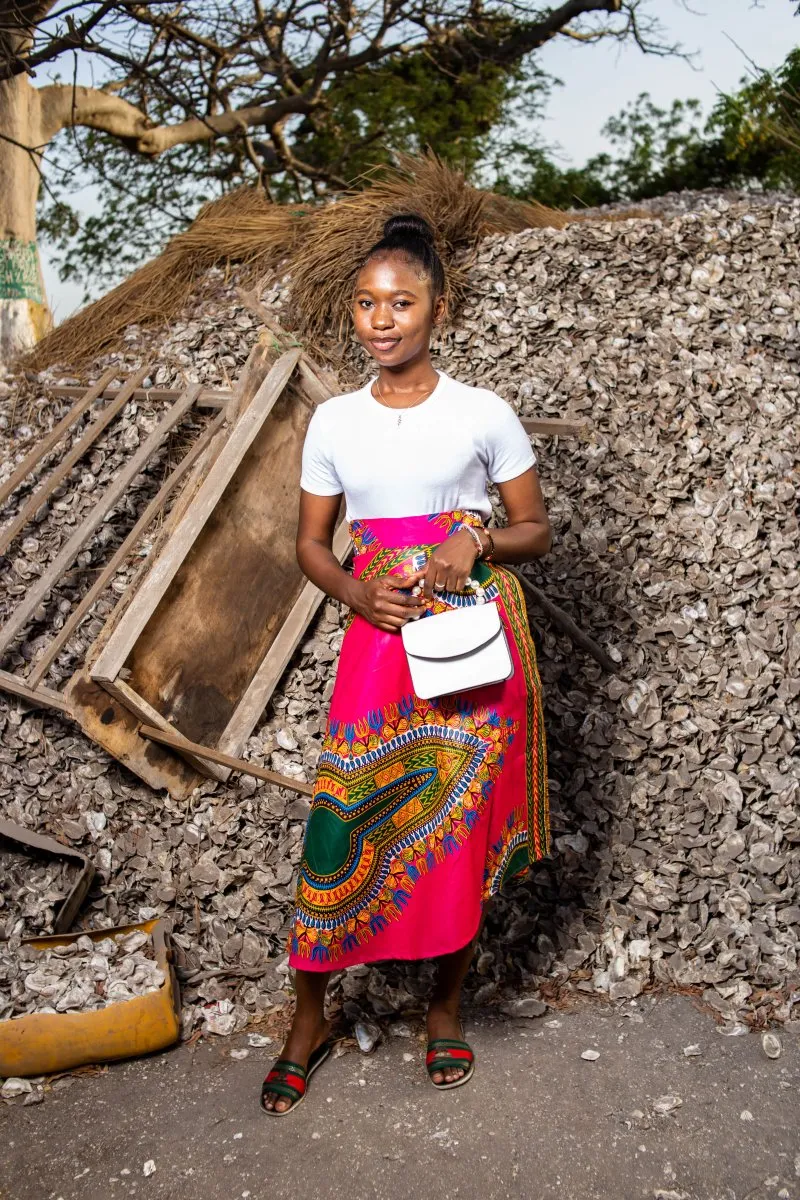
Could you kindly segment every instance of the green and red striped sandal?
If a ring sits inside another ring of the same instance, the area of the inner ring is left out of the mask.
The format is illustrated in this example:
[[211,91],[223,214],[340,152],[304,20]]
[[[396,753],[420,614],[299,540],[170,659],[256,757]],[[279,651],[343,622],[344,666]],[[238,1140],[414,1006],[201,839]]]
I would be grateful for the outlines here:
[[[325,1041],[311,1054],[306,1068],[290,1060],[281,1059],[276,1061],[263,1082],[261,1094],[261,1107],[268,1116],[285,1116],[294,1111],[303,1100],[311,1077],[330,1055],[332,1046],[330,1041]],[[291,1100],[290,1107],[282,1111],[265,1107],[265,1099],[270,1092]]]
[[[459,1087],[467,1083],[473,1075],[475,1058],[472,1049],[466,1041],[451,1039],[435,1039],[428,1042],[426,1057],[426,1067],[433,1086],[438,1090],[448,1090]],[[466,1068],[462,1076],[451,1082],[434,1083],[432,1076],[436,1072],[442,1071],[448,1068]]]

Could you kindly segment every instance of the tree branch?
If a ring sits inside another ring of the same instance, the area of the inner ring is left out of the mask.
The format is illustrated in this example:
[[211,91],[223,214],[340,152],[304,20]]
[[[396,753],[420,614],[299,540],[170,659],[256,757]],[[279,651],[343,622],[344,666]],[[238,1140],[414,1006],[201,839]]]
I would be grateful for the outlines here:
[[5,30],[11,29],[16,33],[28,30],[32,32],[50,13],[57,0],[0,0],[0,29]]
[[563,4],[547,13],[545,17],[529,23],[515,21],[513,31],[509,36],[499,37],[495,34],[496,20],[492,17],[487,18],[482,28],[480,24],[475,25],[467,32],[460,28],[450,28],[443,30],[440,36],[443,43],[448,44],[469,62],[478,55],[498,65],[510,65],[517,62],[530,52],[544,45],[577,19],[592,13],[605,12],[614,15],[623,11],[623,0],[567,0]]
[[151,126],[143,112],[122,98],[98,89],[55,84],[40,89],[43,123],[50,137],[61,129],[71,126],[81,126],[108,133],[118,138],[136,153],[153,158],[176,146],[206,141],[256,126],[272,128],[289,115],[309,112],[313,105],[303,97],[286,97],[268,105],[250,106],[207,117],[197,117],[169,125]]
[[[24,73],[34,76],[38,66],[53,61],[65,52],[82,48],[85,44],[89,34],[109,13],[119,7],[118,0],[104,0],[94,12],[90,14],[82,24],[76,25],[71,17],[67,18],[67,33],[52,38],[41,50],[23,55],[17,52],[7,56],[5,61],[0,61],[0,82]],[[46,0],[40,5],[29,5],[30,11],[43,10],[37,21],[41,21],[56,0]],[[23,9],[17,9],[15,4],[15,20],[19,21],[17,28],[19,37],[23,34],[22,18]]]

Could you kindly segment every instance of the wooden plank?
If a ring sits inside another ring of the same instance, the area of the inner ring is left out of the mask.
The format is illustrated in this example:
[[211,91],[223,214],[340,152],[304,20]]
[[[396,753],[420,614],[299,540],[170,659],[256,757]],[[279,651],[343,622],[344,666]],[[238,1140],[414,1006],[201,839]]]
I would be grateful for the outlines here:
[[143,468],[155,450],[193,404],[200,386],[195,384],[190,386],[182,398],[173,405],[108,487],[90,515],[81,523],[33,588],[27,593],[23,602],[12,614],[0,630],[0,653],[5,650],[17,634],[26,624],[40,603],[55,585],[66,568],[70,564]]
[[90,666],[99,656],[136,595],[144,580],[182,520],[230,433],[230,423],[225,420],[192,469],[187,481],[164,516],[154,540],[149,555],[141,562],[125,592],[121,595],[99,634],[87,651],[85,665]]
[[86,390],[82,388],[74,389],[80,398],[46,436],[39,440],[5,482],[0,487],[0,505],[2,505],[21,482],[44,457],[53,449],[63,434],[78,421],[80,417],[101,394],[110,380],[118,374],[119,367],[109,367],[100,378]]
[[[128,708],[90,678],[88,662],[72,676],[64,691],[71,708],[72,717],[89,737],[142,779],[156,791],[167,791],[176,800],[185,801],[208,776],[205,768],[201,774],[176,752],[139,736],[140,721]],[[193,467],[182,489],[164,518],[148,558],[143,561],[128,589],[120,598],[104,628],[87,653],[87,661],[98,655],[106,638],[112,632],[152,565],[178,525],[225,441],[228,430],[228,422],[221,425]]]
[[525,593],[540,607],[555,624],[571,638],[574,643],[590,653],[606,672],[613,675],[618,673],[619,667],[599,645],[589,635],[585,633],[569,615],[557,605],[539,588],[528,579],[521,569],[507,566],[504,569],[515,575],[519,580]]
[[129,606],[91,670],[92,678],[100,682],[109,682],[116,677],[213,512],[219,500],[282,393],[296,365],[300,351],[295,349],[283,355],[273,366],[250,406],[240,418],[176,531]]
[[223,765],[232,770],[252,775],[281,787],[289,789],[309,797],[313,796],[313,786],[305,782],[260,767],[240,758],[236,758],[190,741],[174,732],[166,732],[161,728],[142,726],[140,732],[142,736],[179,750],[183,753],[206,757],[212,762]]
[[173,750],[139,736],[141,722],[129,709],[92,680],[85,669],[73,674],[65,689],[72,717],[88,737],[143,780],[156,791],[167,790],[172,797],[178,800],[187,800],[195,789],[208,778],[205,771],[201,774]]
[[[242,302],[260,321],[266,327],[271,345],[279,350],[285,350],[299,345],[295,336],[282,328],[278,323],[274,313],[259,299],[257,287],[251,290],[236,288],[237,293]],[[338,384],[333,374],[312,360],[304,350],[298,365],[298,371],[306,387],[303,390],[306,396],[315,406],[336,394]]]
[[[214,410],[225,409],[235,394],[232,389],[217,389],[202,387],[194,406],[200,410],[210,409]],[[183,394],[185,388],[167,388],[154,387],[150,388],[136,388],[131,399],[138,400],[148,400],[161,402],[174,400]],[[49,393],[62,398],[69,398],[82,395],[84,390],[82,387],[70,385],[53,385],[48,388]],[[113,399],[120,389],[105,387],[102,393],[103,399]],[[113,368],[110,373],[112,377],[120,372],[118,368]]]
[[305,355],[303,355],[298,365],[304,391],[315,407],[329,399],[332,393],[314,369]]
[[529,434],[545,436],[565,436],[582,438],[588,433],[589,425],[588,420],[578,419],[534,418],[523,417],[520,422]]
[[[239,756],[282,676],[310,621],[324,597],[324,593],[309,581],[305,586],[239,703],[218,742],[218,750],[228,754]],[[346,559],[351,547],[348,522],[342,521],[335,533],[332,548],[340,563]]]
[[205,429],[185,456],[168,477],[157,494],[149,503],[131,530],[63,626],[49,644],[26,677],[29,687],[36,687],[45,676],[52,662],[80,624],[84,617],[155,517],[160,512],[172,491],[197,460],[228,418],[227,412],[223,410]]
[[41,686],[34,688],[23,680],[9,672],[0,669],[0,689],[22,699],[38,707],[49,707],[68,714],[69,706],[63,695],[57,691]]
[[135,388],[152,367],[144,366],[134,373],[117,393],[113,401],[105,407],[88,427],[61,462],[32,494],[25,503],[16,517],[0,534],[0,555],[4,554],[11,543],[17,535],[33,517],[40,507],[89,449],[98,437],[130,399]]
[[[122,679],[118,678],[112,681],[101,684],[107,692],[127,708],[143,724],[155,727],[168,734],[173,728],[165,718]],[[220,768],[212,763],[196,759],[190,754],[184,754],[188,762],[204,775],[224,780],[228,776],[220,774]]]
[[232,419],[236,420],[251,404],[276,358],[274,339],[267,335],[261,335],[253,346],[237,382],[233,399],[229,407]]

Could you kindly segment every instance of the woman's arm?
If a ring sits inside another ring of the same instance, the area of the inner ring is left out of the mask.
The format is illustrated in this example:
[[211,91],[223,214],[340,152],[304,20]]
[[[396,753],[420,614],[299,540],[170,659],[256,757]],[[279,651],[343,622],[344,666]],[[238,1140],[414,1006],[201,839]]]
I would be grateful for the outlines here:
[[320,496],[301,490],[298,528],[296,540],[296,557],[301,569],[308,579],[328,595],[352,608],[354,579],[345,571],[332,551],[333,539],[341,502],[341,495]]
[[[515,478],[497,485],[507,518],[507,527],[491,531],[495,550],[493,562],[523,563],[546,554],[552,546],[552,531],[545,507],[536,469],[532,467]],[[477,558],[477,547],[471,535],[464,530],[460,530],[434,549],[424,576],[423,593],[429,599],[437,584],[449,590],[462,591]],[[489,545],[487,533],[478,531],[485,548]]]
[[422,598],[403,595],[398,589],[413,586],[421,577],[421,573],[406,580],[392,580],[386,576],[366,582],[354,579],[340,564],[332,551],[332,543],[342,496],[320,496],[301,490],[300,507],[296,549],[297,560],[306,577],[328,595],[340,601],[385,631],[396,631],[424,605]]
[[552,546],[552,530],[546,510],[536,469],[532,467],[521,475],[497,486],[507,517],[507,527],[492,531],[495,547],[494,561],[512,563],[524,563],[548,553]]

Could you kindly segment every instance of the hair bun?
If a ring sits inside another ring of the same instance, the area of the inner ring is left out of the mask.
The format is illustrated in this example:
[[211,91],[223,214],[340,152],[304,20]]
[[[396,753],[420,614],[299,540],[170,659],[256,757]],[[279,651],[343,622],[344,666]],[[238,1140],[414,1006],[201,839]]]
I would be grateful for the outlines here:
[[383,229],[384,237],[411,237],[416,238],[433,247],[435,243],[434,231],[426,219],[417,214],[409,213],[391,216],[385,223]]

